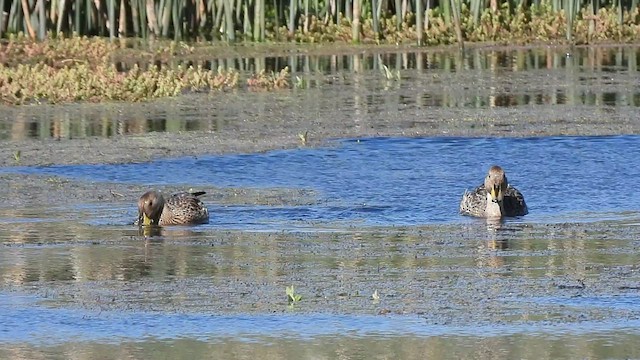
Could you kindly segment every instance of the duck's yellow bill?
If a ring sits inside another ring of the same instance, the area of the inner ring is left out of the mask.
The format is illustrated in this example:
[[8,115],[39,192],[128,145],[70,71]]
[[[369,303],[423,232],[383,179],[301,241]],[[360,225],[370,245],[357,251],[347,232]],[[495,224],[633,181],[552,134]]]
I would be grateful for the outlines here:
[[499,200],[501,196],[500,196],[502,192],[500,188],[496,186],[494,186],[491,188],[491,192],[490,194],[493,201],[497,201]]
[[152,219],[147,216],[147,215],[143,213],[143,221],[142,223],[144,226],[148,226],[153,224]]

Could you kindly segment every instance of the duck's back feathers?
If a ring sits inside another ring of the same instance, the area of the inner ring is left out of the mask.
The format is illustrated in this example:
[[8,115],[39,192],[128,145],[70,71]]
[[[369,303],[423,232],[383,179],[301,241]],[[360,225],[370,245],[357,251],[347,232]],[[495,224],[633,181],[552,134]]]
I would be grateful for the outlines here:
[[478,217],[484,217],[486,206],[486,191],[483,184],[477,187],[470,191],[466,189],[461,201],[459,211],[461,214],[466,215]]
[[509,185],[506,193],[504,199],[504,204],[505,216],[509,217],[522,216],[526,215],[528,213],[528,209],[523,196],[521,192],[515,188]]
[[[478,217],[485,217],[486,204],[487,200],[487,192],[483,184],[470,191],[466,189],[461,201],[459,210],[461,214]],[[524,199],[524,197],[520,191],[508,184],[504,197],[504,216],[510,217],[527,215],[528,209]]]
[[160,220],[159,225],[172,225],[195,224],[203,224],[209,222],[209,215],[208,210],[201,200],[198,197],[205,194],[204,190],[197,192],[181,192],[172,194],[166,201]]

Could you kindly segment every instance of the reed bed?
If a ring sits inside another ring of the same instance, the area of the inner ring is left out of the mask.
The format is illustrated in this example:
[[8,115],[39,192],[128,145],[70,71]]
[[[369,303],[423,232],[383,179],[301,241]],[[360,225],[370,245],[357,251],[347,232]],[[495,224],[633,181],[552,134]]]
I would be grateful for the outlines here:
[[159,37],[180,40],[198,40],[231,42],[244,41],[260,42],[270,41],[325,42],[339,41],[377,43],[415,42],[419,44],[443,44],[470,41],[525,42],[550,40],[577,43],[587,43],[601,40],[620,41],[634,41],[638,31],[638,0],[617,1],[603,0],[513,0],[500,2],[494,0],[216,0],[5,0],[0,0],[0,9],[4,10],[0,20],[0,37],[10,33],[24,33],[35,39],[71,34],[104,36],[112,39],[125,37],[154,38]]

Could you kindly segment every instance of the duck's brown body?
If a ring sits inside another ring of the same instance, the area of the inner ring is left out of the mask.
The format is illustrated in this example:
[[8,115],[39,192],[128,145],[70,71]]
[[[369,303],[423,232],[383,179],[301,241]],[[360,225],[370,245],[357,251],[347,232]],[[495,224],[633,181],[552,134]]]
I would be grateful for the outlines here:
[[522,216],[528,214],[528,209],[523,196],[521,192],[515,188],[509,185],[504,171],[498,166],[493,166],[486,177],[484,184],[477,187],[471,191],[466,190],[460,204],[460,214],[479,217],[507,217]]
[[141,196],[138,202],[138,219],[135,224],[142,225],[158,225],[162,226],[171,225],[187,225],[208,223],[209,219],[208,209],[206,207],[198,197],[206,193],[204,192],[181,192],[173,194],[166,198],[159,192],[151,190]]

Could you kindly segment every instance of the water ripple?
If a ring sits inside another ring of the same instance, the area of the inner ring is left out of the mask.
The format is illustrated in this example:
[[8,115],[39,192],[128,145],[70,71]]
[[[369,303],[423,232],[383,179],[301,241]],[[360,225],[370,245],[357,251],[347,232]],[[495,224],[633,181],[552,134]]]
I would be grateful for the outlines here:
[[216,211],[218,222],[231,225],[251,223],[267,218],[280,223],[291,221],[357,221],[370,225],[408,225],[467,221],[456,213],[463,189],[479,185],[490,165],[499,164],[506,169],[510,182],[525,194],[531,214],[518,221],[594,221],[619,217],[627,218],[629,212],[637,211],[640,195],[635,189],[640,173],[640,136],[609,136],[602,137],[463,138],[375,138],[340,140],[327,147],[272,151],[268,153],[194,157],[160,160],[149,163],[114,165],[79,165],[11,168],[3,170],[23,173],[56,175],[77,179],[154,185],[177,184],[202,184],[215,187],[284,188],[301,188],[317,190],[320,194],[319,203],[311,206],[230,208],[226,211]]
[[433,324],[418,316],[397,316],[310,314],[244,315],[174,314],[159,313],[102,311],[95,312],[53,308],[38,306],[35,298],[27,296],[0,295],[0,344],[25,343],[36,345],[51,345],[69,342],[91,342],[114,344],[124,341],[159,340],[170,340],[188,337],[197,340],[211,342],[233,339],[249,343],[291,340],[307,341],[322,337],[360,338],[371,337],[390,338],[407,336],[421,338],[436,336],[465,336],[500,337],[519,334],[536,335],[549,338],[590,334],[595,336],[616,331],[639,335],[640,320],[618,321],[587,321],[579,323],[564,324],[551,322],[538,322],[502,325],[498,324],[481,324],[455,325]]

